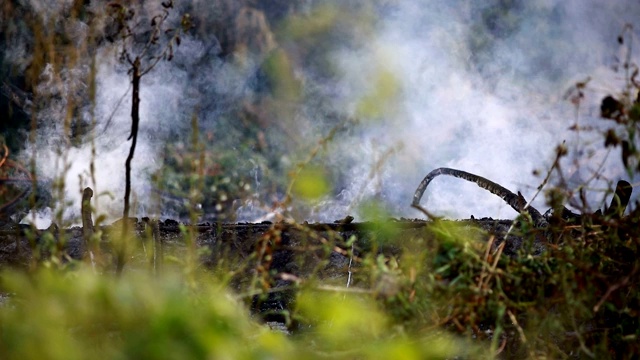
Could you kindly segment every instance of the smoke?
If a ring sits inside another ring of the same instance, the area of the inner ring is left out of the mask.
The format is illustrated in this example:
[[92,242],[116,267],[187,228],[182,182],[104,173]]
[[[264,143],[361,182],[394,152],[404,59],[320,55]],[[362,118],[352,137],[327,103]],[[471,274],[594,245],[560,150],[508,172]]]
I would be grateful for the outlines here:
[[[631,23],[640,13],[640,5],[630,2],[621,3],[536,1],[532,2],[512,2],[510,8],[497,2],[480,5],[466,1],[440,2],[402,2],[393,14],[385,18],[383,28],[361,49],[337,53],[337,60],[345,70],[342,84],[358,103],[381,67],[372,64],[383,64],[403,86],[393,110],[371,128],[361,143],[372,142],[376,147],[354,147],[351,151],[355,158],[372,164],[374,155],[399,144],[404,145],[386,163],[381,175],[381,189],[377,195],[394,216],[415,216],[420,214],[408,207],[414,190],[427,173],[436,167],[451,167],[475,173],[497,182],[514,191],[521,191],[528,200],[532,198],[554,160],[556,146],[564,142],[571,153],[560,163],[570,186],[587,185],[587,197],[592,207],[597,208],[604,203],[604,189],[619,179],[627,178],[618,149],[606,155],[601,130],[610,125],[599,119],[599,103],[610,92],[620,93],[622,75],[611,70],[619,46],[615,40],[626,23]],[[471,184],[455,179],[438,178],[428,189],[422,204],[435,213],[455,218],[466,218],[470,215],[512,218],[517,214],[498,198]],[[565,97],[566,91],[590,75],[592,79],[578,108]],[[367,171],[358,169],[349,176],[357,188]],[[542,193],[532,204],[543,211],[547,208]],[[569,128],[576,123],[582,127],[592,127],[591,131],[573,131]],[[594,173],[598,176],[587,183]],[[534,170],[542,175],[534,177]],[[552,183],[560,180],[553,176]]]
[[[194,115],[207,147],[207,161],[227,164],[228,176],[220,176],[220,184],[208,185],[208,195],[216,196],[215,209],[230,203],[238,221],[252,221],[276,211],[270,203],[283,200],[289,173],[334,127],[341,128],[312,161],[326,167],[333,191],[295,214],[298,220],[331,221],[351,214],[361,221],[371,214],[365,209],[375,201],[389,216],[420,217],[409,205],[416,187],[427,173],[436,167],[451,167],[481,175],[531,199],[555,159],[555,147],[565,141],[569,154],[560,164],[571,186],[583,185],[595,172],[599,175],[588,183],[587,196],[594,208],[602,205],[608,184],[626,176],[617,148],[607,154],[600,131],[610,125],[599,119],[599,102],[605,95],[622,90],[623,76],[611,70],[620,49],[616,39],[624,25],[640,17],[640,6],[634,2],[566,1],[495,1],[482,3],[459,0],[357,3],[301,1],[250,6],[230,1],[182,3],[176,13],[191,11],[199,29],[212,29],[185,35],[171,62],[162,61],[142,79],[139,141],[132,166],[134,199],[138,216],[181,216],[180,209],[168,209],[151,176],[167,167],[167,153],[187,151]],[[35,154],[40,177],[64,179],[64,219],[78,223],[82,188],[91,185],[97,196],[97,211],[115,220],[121,213],[124,190],[124,164],[130,145],[130,81],[126,66],[118,61],[113,44],[101,42],[96,52],[95,109],[83,104],[75,115],[89,125],[95,118],[96,126],[84,131],[81,142],[70,146],[60,125],[70,99],[77,95],[86,104],[91,66],[86,60],[65,68],[45,67],[38,85],[38,94],[50,100],[38,114],[40,127],[36,142],[24,154]],[[421,204],[436,213],[455,218],[479,217],[512,218],[517,214],[499,199],[474,185],[458,179],[438,178],[427,190]],[[592,78],[577,106],[569,100],[567,91],[588,77]],[[79,21],[65,26],[74,30],[74,39],[86,39],[92,28]],[[248,198],[227,200],[232,183],[250,192]],[[541,210],[545,209],[543,193],[532,204]],[[573,131],[568,128],[577,124],[597,131]],[[281,212],[293,211],[305,203],[295,203]],[[222,150],[236,154],[232,159],[222,156]],[[243,43],[240,33],[252,39]],[[23,45],[13,48],[24,53]]]
[[[98,46],[92,49],[95,53],[86,52],[87,48],[70,51],[80,58],[72,62],[62,55],[62,60],[53,56],[60,63],[47,63],[40,74],[35,87],[39,103],[26,111],[35,116],[38,125],[33,142],[28,142],[22,156],[24,163],[34,156],[37,174],[40,179],[55,179],[53,191],[53,210],[49,207],[31,212],[24,221],[33,222],[39,227],[46,227],[53,219],[73,224],[79,224],[81,195],[83,187],[90,186],[95,190],[94,206],[97,214],[107,215],[107,221],[121,217],[125,182],[124,163],[132,143],[127,140],[131,131],[131,83],[128,66],[118,59],[118,43],[101,41]],[[160,62],[142,79],[140,113],[139,139],[132,164],[132,202],[138,215],[160,216],[159,202],[152,192],[151,174],[162,166],[162,153],[168,140],[189,126],[190,112],[183,109],[194,109],[184,91],[188,86],[189,79],[184,67]],[[87,38],[92,29],[77,18],[68,18],[69,4],[60,3],[60,8],[47,12],[48,16],[57,19],[64,35],[73,29],[72,38]],[[201,46],[186,40],[180,54],[188,52],[188,59],[196,59],[203,56]],[[39,2],[35,1],[30,11],[40,14]],[[95,99],[88,96],[95,85]],[[24,42],[33,41],[26,33]],[[32,63],[34,58],[22,60]]]

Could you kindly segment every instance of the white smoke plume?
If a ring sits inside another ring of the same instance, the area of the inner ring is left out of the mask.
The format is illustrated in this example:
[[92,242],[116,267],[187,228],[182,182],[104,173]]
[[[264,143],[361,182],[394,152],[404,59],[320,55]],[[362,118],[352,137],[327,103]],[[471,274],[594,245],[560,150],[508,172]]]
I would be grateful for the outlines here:
[[[624,75],[611,70],[621,46],[615,40],[625,25],[640,18],[640,4],[632,1],[607,2],[597,1],[494,1],[481,4],[471,0],[382,2],[346,4],[338,0],[326,2],[309,1],[270,26],[275,34],[295,16],[313,23],[332,6],[356,12],[358,8],[369,8],[374,28],[356,29],[348,44],[338,37],[322,50],[334,74],[328,79],[314,71],[315,67],[296,58],[296,41],[305,42],[304,36],[275,41],[267,35],[263,51],[251,51],[242,66],[232,62],[233,54],[223,54],[223,39],[185,36],[173,62],[162,62],[142,80],[140,138],[133,163],[133,190],[139,216],[173,215],[158,208],[149,175],[163,166],[161,156],[169,144],[188,143],[192,116],[197,112],[202,133],[213,129],[231,145],[236,133],[220,133],[219,128],[228,119],[228,111],[247,99],[256,103],[272,99],[252,86],[265,55],[279,48],[288,51],[303,94],[319,94],[301,98],[289,120],[283,119],[281,126],[287,145],[266,155],[255,148],[256,153],[268,159],[240,158],[255,193],[273,190],[264,185],[270,177],[287,176],[270,170],[269,163],[284,167],[297,160],[331,129],[330,112],[359,119],[329,143],[319,158],[335,175],[332,192],[312,207],[300,220],[331,221],[352,213],[359,220],[366,220],[362,205],[373,199],[380,202],[391,217],[417,217],[422,215],[409,207],[415,189],[428,172],[438,167],[453,167],[483,176],[531,199],[554,159],[556,146],[565,141],[570,152],[561,165],[575,187],[597,171],[600,175],[586,191],[594,209],[602,204],[606,185],[627,176],[620,162],[619,148],[612,150],[601,167],[605,154],[601,132],[571,131],[572,124],[602,129],[610,125],[599,118],[599,104],[604,95],[619,93]],[[95,158],[89,141],[65,150],[70,167],[66,172],[67,219],[77,222],[82,186],[92,186],[97,193],[110,193],[98,198],[98,211],[116,219],[121,213],[124,184],[124,162],[129,149],[130,113],[130,81],[124,66],[118,64],[112,49],[105,45],[97,54]],[[502,200],[463,180],[442,177],[432,183],[421,203],[436,213],[454,218],[482,217],[511,218],[517,216]],[[62,130],[53,122],[40,134],[36,147],[38,170],[43,177],[54,178],[61,173],[58,136]],[[270,212],[257,196],[239,211],[237,220],[254,220]],[[591,77],[578,108],[564,96],[571,87]],[[218,11],[220,6],[196,1],[178,10]],[[43,116],[64,113],[64,104],[51,103]],[[328,22],[330,26],[359,26],[343,19]],[[541,193],[532,205],[544,211],[544,197]],[[88,174],[92,158],[95,164],[95,184]],[[75,24],[76,39],[82,38],[82,24]],[[382,99],[379,110],[366,99]],[[70,79],[75,72],[89,69],[65,69]],[[43,79],[41,89],[50,91]]]
[[[345,74],[342,84],[357,102],[360,94],[366,93],[380,66],[371,64],[381,64],[401,82],[401,93],[397,100],[396,109],[371,129],[350,150],[354,157],[371,165],[376,154],[399,144],[404,145],[387,162],[382,173],[382,191],[378,196],[391,207],[390,214],[413,217],[422,215],[409,207],[413,192],[427,172],[439,167],[452,167],[481,175],[531,199],[554,160],[556,146],[565,141],[570,153],[561,164],[571,187],[581,185],[596,172],[600,175],[586,189],[593,210],[603,204],[604,189],[619,179],[629,179],[620,160],[619,149],[612,150],[606,159],[602,132],[570,131],[572,124],[600,129],[612,125],[599,118],[599,103],[608,94],[618,94],[622,88],[622,74],[612,70],[619,47],[616,39],[626,24],[631,23],[640,16],[640,5],[633,2],[604,3],[596,1],[548,1],[514,2],[510,10],[491,8],[499,3],[481,5],[470,1],[402,1],[396,12],[386,17],[383,28],[361,50],[338,52],[336,57]],[[455,218],[482,217],[513,218],[516,214],[502,200],[463,180],[442,177],[433,182],[421,203],[435,213]],[[591,80],[578,109],[565,97],[566,91],[589,76]],[[349,176],[358,187],[367,171],[361,168]],[[483,16],[500,11],[503,16],[479,25]],[[546,210],[543,193],[532,204],[541,210]],[[473,45],[474,41],[490,43],[483,46]],[[632,46],[637,48],[637,32]],[[534,169],[542,176],[533,176]]]

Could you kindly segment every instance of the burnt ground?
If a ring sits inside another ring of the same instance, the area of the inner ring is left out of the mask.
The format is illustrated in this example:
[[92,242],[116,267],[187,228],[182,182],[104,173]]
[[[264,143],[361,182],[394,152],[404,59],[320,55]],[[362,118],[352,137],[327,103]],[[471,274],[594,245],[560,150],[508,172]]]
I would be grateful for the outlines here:
[[[416,219],[391,219],[383,222],[337,223],[278,223],[264,222],[260,223],[212,224],[207,223],[191,226],[169,219],[155,223],[131,218],[130,226],[135,239],[140,242],[157,238],[163,243],[167,251],[184,249],[187,245],[186,233],[194,234],[197,248],[206,248],[208,255],[200,257],[203,265],[211,267],[216,265],[222,256],[245,258],[252,254],[262,240],[279,238],[272,250],[277,253],[290,251],[291,246],[313,243],[322,244],[332,240],[338,248],[343,246],[349,238],[355,237],[355,252],[366,252],[371,250],[374,244],[396,243],[406,237],[431,237],[428,230],[434,222]],[[74,227],[67,229],[35,229],[23,224],[0,227],[0,268],[11,266],[26,266],[36,256],[43,256],[43,254],[34,254],[33,248],[41,248],[53,241],[49,246],[64,250],[70,259],[82,259],[85,249],[82,227]],[[513,220],[498,220],[490,218],[461,220],[438,220],[444,224],[450,224],[472,229],[480,229],[487,241],[490,236],[495,236],[494,247],[500,244],[513,223]],[[102,232],[100,248],[108,253],[113,234],[120,234],[119,221],[111,225],[98,227]],[[522,245],[522,239],[514,235],[510,235],[503,254],[514,256]],[[383,245],[378,251],[395,253],[401,251],[397,245]],[[274,266],[284,261],[274,259]],[[386,241],[392,236],[397,241]]]
[[[239,291],[245,291],[258,283],[258,288],[281,289],[291,288],[292,283],[314,276],[324,285],[344,287],[353,267],[357,268],[357,264],[350,265],[350,250],[356,258],[372,252],[384,253],[388,255],[401,255],[403,241],[416,240],[433,241],[435,236],[431,229],[435,222],[413,219],[392,219],[382,222],[342,223],[271,223],[205,224],[189,226],[170,220],[153,222],[147,219],[140,221],[133,219],[129,224],[134,242],[140,245],[129,251],[128,263],[148,266],[153,255],[162,253],[183,260],[191,248],[197,251],[200,266],[214,270],[220,268],[235,270],[238,274],[231,283]],[[83,228],[37,230],[21,225],[0,229],[0,269],[10,267],[26,268],[56,251],[69,261],[86,258],[87,248],[83,239]],[[493,247],[499,246],[513,222],[509,220],[498,220],[484,218],[464,220],[438,220],[444,225],[458,225],[484,239],[494,236]],[[280,311],[289,308],[294,297],[292,291],[270,291],[268,296],[254,297],[252,308],[268,320],[283,321]],[[114,263],[113,242],[121,233],[121,222],[95,229],[103,231],[99,245],[102,265]],[[504,255],[515,256],[523,243],[523,239],[511,234],[503,250]],[[540,252],[543,248],[542,243],[535,241],[532,252]],[[156,261],[153,266],[172,266],[166,260],[162,263]],[[350,283],[357,286],[359,280],[356,274]]]

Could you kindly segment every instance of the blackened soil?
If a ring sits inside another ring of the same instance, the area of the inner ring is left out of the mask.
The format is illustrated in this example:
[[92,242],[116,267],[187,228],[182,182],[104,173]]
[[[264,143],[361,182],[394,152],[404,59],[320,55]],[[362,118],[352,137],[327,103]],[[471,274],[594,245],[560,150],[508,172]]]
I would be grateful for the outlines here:
[[[340,223],[272,223],[200,224],[193,226],[182,224],[174,220],[157,221],[157,231],[154,236],[153,223],[146,218],[142,221],[132,218],[129,223],[135,241],[143,242],[157,237],[166,246],[177,248],[186,246],[185,236],[189,234],[193,235],[197,248],[207,247],[208,255],[201,258],[203,264],[212,267],[224,259],[234,258],[245,259],[253,255],[262,239],[272,243],[269,250],[276,252],[314,244],[321,245],[330,241],[338,247],[344,247],[349,239],[355,238],[356,252],[370,252],[375,245],[377,251],[397,253],[401,251],[402,239],[411,236],[431,238],[429,230],[434,222],[415,219],[392,219],[382,222]],[[85,251],[81,226],[67,229],[33,229],[26,225],[14,225],[0,228],[0,267],[27,265],[34,255],[33,249],[57,249],[65,252],[70,259],[81,259]],[[518,236],[518,225],[511,229],[513,221],[485,218],[464,220],[439,220],[444,224],[451,224],[479,230],[487,240],[493,235],[493,246],[497,246],[504,240],[504,236],[509,233],[504,253],[508,255],[515,255],[523,246],[523,239]],[[110,251],[110,244],[114,236],[120,235],[121,221],[95,230],[102,230],[102,242],[100,247],[106,252]],[[270,264],[288,270],[295,266],[287,264],[293,257],[275,255]],[[542,242],[538,241],[533,252],[542,251]],[[35,255],[42,257],[47,255],[41,252]]]

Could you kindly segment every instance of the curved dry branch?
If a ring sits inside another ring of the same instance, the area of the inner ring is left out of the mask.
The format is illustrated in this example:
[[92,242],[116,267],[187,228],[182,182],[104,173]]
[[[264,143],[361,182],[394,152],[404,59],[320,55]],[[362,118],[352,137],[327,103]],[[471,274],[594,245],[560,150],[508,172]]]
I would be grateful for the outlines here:
[[531,217],[534,223],[538,224],[542,223],[543,218],[539,211],[531,206],[527,206],[527,202],[520,193],[516,194],[498,184],[483,177],[460,170],[442,167],[431,171],[422,181],[416,190],[413,198],[412,207],[417,208],[432,218],[435,218],[420,205],[420,201],[429,183],[436,177],[440,175],[447,175],[473,182],[483,189],[487,190],[501,198],[517,212],[521,212],[526,211]]

